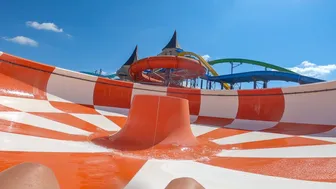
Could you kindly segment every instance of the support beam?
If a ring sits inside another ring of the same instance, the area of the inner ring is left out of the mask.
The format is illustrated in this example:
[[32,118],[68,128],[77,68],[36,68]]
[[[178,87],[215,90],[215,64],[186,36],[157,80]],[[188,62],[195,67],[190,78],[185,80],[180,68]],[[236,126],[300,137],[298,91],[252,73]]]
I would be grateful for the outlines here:
[[267,85],[268,81],[264,81],[263,84],[263,88],[267,88]]

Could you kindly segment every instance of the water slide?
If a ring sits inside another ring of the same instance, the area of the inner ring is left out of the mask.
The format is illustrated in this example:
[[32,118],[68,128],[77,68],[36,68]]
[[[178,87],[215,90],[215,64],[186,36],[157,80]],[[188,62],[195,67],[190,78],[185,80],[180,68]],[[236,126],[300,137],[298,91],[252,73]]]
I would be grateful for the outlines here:
[[251,72],[247,72],[216,76],[209,76],[205,78],[211,81],[213,81],[231,83],[249,82],[258,81],[268,81],[275,80],[291,82],[296,82],[302,84],[308,84],[312,83],[323,82],[324,80],[314,78],[297,74],[295,73],[286,72],[272,71],[249,71]]
[[86,71],[82,71],[79,73],[82,73],[95,76],[103,77],[112,79],[117,76],[116,74],[102,75],[98,73],[90,72]]
[[[152,69],[150,70],[156,69],[160,70],[169,68],[170,69],[180,69],[187,70],[193,74],[190,78],[204,75],[206,71],[204,67],[197,61],[187,58],[176,56],[155,56],[153,57],[148,57],[137,61],[132,64],[131,65],[129,69],[129,74],[133,81],[141,80],[142,81],[155,82],[160,83],[164,82],[165,78],[163,78],[155,72],[153,76],[152,78],[143,73],[143,71],[150,69]],[[185,76],[179,75],[182,77],[187,77],[189,76]],[[185,79],[187,78],[182,78]]]
[[[208,69],[212,75],[217,76],[218,76],[218,73],[214,70],[210,64],[200,56],[197,54],[196,53],[183,51],[178,54],[178,56],[182,56],[189,55],[194,56]],[[228,90],[230,89],[230,86],[226,83],[222,83],[223,87]]]
[[0,179],[7,173],[9,168],[24,162],[35,162],[49,167],[54,173],[62,189],[88,188],[127,188],[152,189],[163,188],[173,179],[183,177],[192,177],[208,189],[234,188],[239,189],[253,188],[264,189],[295,189],[299,188],[312,189],[320,188],[331,189],[336,188],[336,116],[336,85],[336,81],[303,85],[294,87],[257,90],[232,90],[218,91],[183,88],[160,87],[113,80],[79,73],[17,57],[4,53],[0,53],[0,121],[0,173]]
[[227,63],[241,63],[255,65],[260,66],[265,68],[269,68],[278,71],[292,73],[296,73],[288,69],[278,66],[268,63],[260,61],[252,60],[248,59],[230,58],[226,58],[224,59],[220,59],[209,61],[208,64],[211,65]]

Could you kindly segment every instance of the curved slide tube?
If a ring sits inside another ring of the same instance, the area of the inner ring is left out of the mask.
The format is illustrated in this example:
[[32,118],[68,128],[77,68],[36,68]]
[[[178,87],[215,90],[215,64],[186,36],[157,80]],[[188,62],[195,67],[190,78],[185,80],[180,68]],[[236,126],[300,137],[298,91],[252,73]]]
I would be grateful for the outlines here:
[[308,84],[312,83],[323,82],[324,80],[314,78],[300,75],[295,73],[284,72],[272,71],[250,71],[252,72],[247,72],[232,74],[217,76],[208,76],[207,79],[211,81],[223,82],[232,83],[248,82],[257,81],[267,81],[276,80],[285,81],[296,82],[302,84]]
[[258,61],[247,59],[229,58],[225,59],[220,59],[209,61],[208,63],[211,65],[219,64],[224,63],[229,63],[236,62],[243,63],[247,64],[256,65],[267,68],[271,68],[271,69],[283,72],[287,72],[291,73],[296,74],[296,73],[288,69],[284,68],[271,64],[264,62]]
[[[202,58],[202,57],[195,53],[191,52],[182,52],[177,55],[179,56],[191,55],[197,57],[202,64],[215,76],[218,76],[218,74],[211,66],[211,65],[207,63],[207,61]],[[222,83],[223,87],[228,90],[230,90],[230,86],[228,84],[224,83]]]
[[80,73],[82,73],[90,75],[97,76],[101,77],[108,78],[112,79],[117,76],[116,74],[104,75],[99,74],[92,72],[84,71],[80,71]]
[[332,189],[336,187],[335,167],[336,163],[336,100],[336,81],[304,85],[294,87],[257,90],[240,90],[212,91],[208,90],[158,87],[114,80],[83,74],[31,61],[0,52],[0,121],[0,173],[9,168],[27,161],[44,165],[53,171],[61,189],[88,188],[126,188],[152,189],[165,188],[174,178],[189,177],[194,179],[206,188],[235,188],[239,189],[254,188],[262,189],[277,188],[295,189],[299,188],[312,189],[318,188]]
[[129,73],[132,78],[134,81],[139,77],[143,80],[155,82],[161,82],[161,80],[158,80],[158,77],[154,78],[150,78],[144,74],[143,73],[144,70],[151,69],[171,68],[174,69],[184,69],[193,71],[196,75],[200,75],[200,76],[205,74],[205,68],[198,63],[198,61],[187,58],[182,57],[170,56],[156,56],[154,57],[150,57],[139,60],[131,65],[129,69]]

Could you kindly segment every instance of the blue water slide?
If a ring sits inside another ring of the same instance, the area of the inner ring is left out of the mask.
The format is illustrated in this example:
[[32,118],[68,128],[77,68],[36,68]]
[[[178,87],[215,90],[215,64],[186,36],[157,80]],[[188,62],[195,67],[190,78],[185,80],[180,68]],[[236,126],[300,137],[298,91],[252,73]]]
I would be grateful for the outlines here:
[[82,73],[90,75],[102,77],[109,78],[113,78],[117,75],[115,74],[105,75],[101,75],[97,73],[84,71],[80,71],[80,73]]
[[283,72],[277,71],[250,71],[252,72],[247,72],[231,74],[226,75],[214,76],[205,76],[205,79],[212,81],[230,83],[250,82],[255,81],[269,81],[276,80],[281,81],[296,82],[302,84],[307,84],[311,83],[324,82],[324,80],[319,79],[298,74],[294,73]]

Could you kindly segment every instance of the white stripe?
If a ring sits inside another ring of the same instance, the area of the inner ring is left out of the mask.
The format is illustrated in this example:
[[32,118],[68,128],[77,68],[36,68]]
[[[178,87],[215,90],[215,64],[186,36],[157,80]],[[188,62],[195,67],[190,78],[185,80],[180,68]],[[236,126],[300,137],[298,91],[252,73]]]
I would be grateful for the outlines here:
[[0,56],[2,56],[3,52],[1,50],[0,52]]
[[226,157],[248,157],[271,158],[335,158],[336,156],[336,144],[332,144],[330,145],[324,145],[308,146],[294,147],[272,148],[265,149],[243,150],[224,150],[218,154],[217,155],[217,156]]
[[[47,89],[47,97],[49,101],[72,102],[80,104],[86,104],[93,105],[93,95],[96,82],[98,77],[79,73],[72,71],[59,68],[55,68],[54,72],[58,74],[51,74],[48,82]],[[91,81],[85,81],[89,79]],[[70,77],[65,77],[67,76],[72,76]],[[82,78],[80,79],[75,79],[77,78]],[[76,78],[71,78],[71,77],[75,77]],[[81,80],[81,79],[85,79],[86,80]],[[63,75],[56,75],[61,74]]]
[[66,100],[66,99],[59,96],[53,94],[47,93],[47,97],[48,101],[63,102],[72,103],[74,103],[69,100]]
[[195,124],[191,124],[191,129],[194,135],[195,137],[196,135],[196,137],[212,131],[219,128],[220,127],[211,126],[201,125]]
[[[214,117],[225,118],[236,118],[236,115],[238,111],[238,107],[239,105],[237,91],[232,90],[220,91],[201,90],[201,100],[200,111],[199,115],[202,116]],[[215,95],[236,95],[234,96],[211,96],[208,94]]]
[[299,136],[302,138],[306,138],[318,140],[329,142],[333,142],[336,143],[336,137],[323,137],[315,136],[311,136],[307,135],[309,136],[305,135],[307,136]]
[[249,120],[235,119],[232,123],[226,126],[225,127],[225,128],[240,129],[245,130],[258,131],[274,127],[275,126],[279,123],[277,122],[265,121]]
[[197,115],[190,115],[190,123],[193,123],[197,121],[198,117]]
[[30,125],[41,128],[70,134],[81,135],[89,136],[91,133],[77,128],[75,127],[51,120],[38,116],[23,112],[0,112],[0,118],[6,120],[25,124]]
[[132,93],[131,102],[133,101],[133,97],[136,95],[142,94],[146,94],[160,96],[166,96],[167,94],[167,87],[155,86],[139,84],[140,83],[134,83]]
[[129,112],[129,109],[124,108],[120,108],[104,106],[94,106],[94,107],[99,113],[103,115],[120,116],[127,116]]
[[108,131],[116,131],[120,130],[120,127],[116,124],[110,120],[105,117],[101,115],[82,114],[74,114],[74,113],[70,115],[72,115],[76,117],[92,124],[98,127]]
[[18,110],[26,112],[50,112],[61,113],[62,111],[53,107],[48,101],[44,100],[31,99],[23,98],[10,97],[4,96],[0,96],[0,104]]
[[37,152],[91,152],[89,153],[96,152],[108,152],[111,150],[98,146],[94,145],[93,143],[87,142],[68,141],[52,139],[17,134],[10,133],[0,132],[0,151],[14,151]]
[[272,133],[260,132],[255,131],[255,132],[244,133],[242,134],[231,136],[214,140],[212,141],[214,142],[221,145],[228,144],[237,144],[241,143],[258,141],[269,140],[273,139],[284,138],[289,137],[289,135],[279,134]]
[[142,188],[150,189],[165,188],[171,180],[176,178],[187,177],[193,178],[206,188],[213,189],[222,189],[226,188],[243,189],[249,188],[268,189],[272,188],[273,189],[299,189],[297,188],[312,189],[320,188],[327,189],[335,189],[335,183],[317,182],[285,178],[256,174],[228,169],[223,168],[190,161],[149,160],[145,164],[125,187],[125,189]]
[[[281,122],[303,123],[312,124],[316,124],[335,125],[336,121],[336,116],[334,116],[334,112],[336,112],[335,100],[336,92],[334,89],[333,91],[329,91],[308,93],[296,94],[284,95],[285,101],[285,109],[282,117]],[[304,85],[297,87],[290,87],[281,89],[285,93],[308,91],[320,90],[334,88],[336,87],[336,81],[317,84]]]

